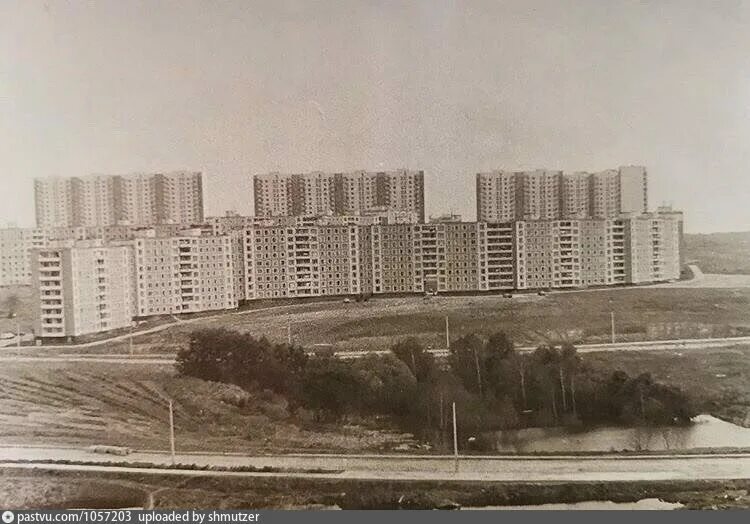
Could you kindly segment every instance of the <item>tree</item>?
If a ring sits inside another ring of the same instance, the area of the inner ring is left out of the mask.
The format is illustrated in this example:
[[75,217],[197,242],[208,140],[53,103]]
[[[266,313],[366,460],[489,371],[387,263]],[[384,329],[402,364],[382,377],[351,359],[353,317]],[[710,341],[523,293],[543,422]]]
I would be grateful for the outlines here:
[[306,406],[316,411],[319,421],[327,414],[338,420],[345,414],[354,410],[360,406],[361,396],[360,397],[361,387],[353,367],[349,364],[334,358],[321,358],[310,361],[304,373],[302,389]]
[[414,399],[417,392],[417,381],[408,366],[394,355],[387,354],[382,356],[376,355],[367,356],[354,363],[353,367],[356,374],[361,392],[362,401],[362,407],[372,413],[391,414],[402,417],[410,415],[414,408]]
[[475,393],[482,397],[484,393],[483,388],[482,368],[484,367],[485,355],[485,346],[481,339],[475,334],[470,334],[461,337],[452,342],[449,355],[449,361],[451,369],[455,375],[459,378],[466,389],[470,392]]
[[390,348],[393,354],[405,364],[409,369],[418,382],[426,382],[435,377],[437,368],[433,356],[426,351],[424,347],[418,339],[414,337],[410,337],[400,340]]

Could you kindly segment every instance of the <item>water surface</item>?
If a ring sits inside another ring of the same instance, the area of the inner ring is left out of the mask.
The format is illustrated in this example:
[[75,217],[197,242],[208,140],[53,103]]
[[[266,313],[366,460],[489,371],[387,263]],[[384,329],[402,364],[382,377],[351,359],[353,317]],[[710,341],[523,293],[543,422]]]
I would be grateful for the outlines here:
[[501,452],[590,452],[692,450],[703,448],[750,447],[750,429],[726,422],[709,415],[699,415],[693,419],[693,423],[685,426],[666,426],[629,428],[619,427],[602,427],[579,430],[567,428],[532,428],[497,432],[496,449]]

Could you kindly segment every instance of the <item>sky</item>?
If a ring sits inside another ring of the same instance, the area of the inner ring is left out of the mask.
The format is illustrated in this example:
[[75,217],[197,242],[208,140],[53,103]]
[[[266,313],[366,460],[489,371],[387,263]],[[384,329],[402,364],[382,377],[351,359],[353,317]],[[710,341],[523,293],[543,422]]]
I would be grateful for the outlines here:
[[474,175],[481,170],[542,168],[592,171],[632,164],[648,167],[651,207],[667,202],[684,211],[687,232],[750,231],[750,2],[586,0],[524,1],[221,1],[71,1],[1,0],[0,5],[0,221],[33,226],[33,178],[179,170],[202,170],[207,214],[252,213],[252,174],[270,172],[373,170],[404,168],[425,170],[427,214],[456,213],[475,219]]

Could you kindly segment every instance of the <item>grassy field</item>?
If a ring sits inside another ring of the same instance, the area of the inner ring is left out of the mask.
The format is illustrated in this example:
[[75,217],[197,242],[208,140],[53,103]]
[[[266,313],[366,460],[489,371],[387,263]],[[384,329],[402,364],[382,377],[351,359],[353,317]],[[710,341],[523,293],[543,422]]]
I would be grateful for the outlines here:
[[618,352],[589,353],[585,355],[586,360],[597,365],[620,368],[632,375],[650,372],[657,381],[679,387],[687,391],[702,411],[742,426],[750,427],[750,345],[738,345],[733,347],[699,350],[675,351]]
[[0,372],[0,443],[50,443],[84,445],[99,444],[122,445],[145,449],[167,449],[169,444],[168,399],[174,399],[177,446],[184,450],[233,450],[237,451],[326,449],[335,450],[360,449],[378,449],[385,445],[405,441],[404,435],[352,425],[335,427],[314,424],[304,412],[291,416],[285,400],[270,392],[248,393],[236,387],[176,376],[172,366],[109,366],[102,364],[13,363],[4,365]]
[[[309,347],[329,347],[335,350],[388,349],[394,337],[417,336],[424,344],[434,347],[445,347],[445,316],[449,318],[451,338],[473,332],[484,334],[499,330],[510,333],[517,345],[535,345],[547,342],[569,341],[575,343],[609,342],[610,338],[610,310],[615,314],[617,341],[632,341],[656,339],[720,337],[750,334],[750,288],[719,288],[643,287],[552,293],[542,297],[536,294],[517,294],[511,299],[498,296],[456,296],[384,298],[374,298],[366,302],[345,303],[335,300],[280,305],[276,304],[252,303],[253,309],[238,314],[226,313],[219,318],[177,324],[163,331],[134,337],[133,350],[139,353],[173,353],[185,344],[191,330],[202,327],[225,327],[253,333],[277,341],[285,341],[290,331],[294,342]],[[83,349],[73,348],[67,352],[108,353],[128,353],[131,349],[128,339]],[[19,315],[23,329],[31,326],[28,304],[29,288],[0,289],[0,304],[7,293],[19,294],[23,302]],[[0,318],[0,331],[15,329],[13,321]],[[44,348],[25,348],[23,352],[44,353]]]
[[684,235],[685,255],[686,259],[697,263],[705,273],[750,274],[750,231],[744,232],[701,234],[688,234]]
[[135,338],[143,352],[170,352],[184,344],[190,331],[199,327],[225,327],[248,332],[277,341],[286,341],[290,329],[293,342],[309,347],[330,347],[337,350],[388,349],[394,337],[417,336],[428,346],[445,347],[445,316],[449,318],[451,338],[472,332],[486,334],[500,330],[510,333],[517,345],[529,345],[562,340],[578,343],[606,342],[610,340],[610,310],[615,312],[617,341],[633,341],[654,339],[721,337],[750,334],[750,289],[728,289],[633,288],[625,289],[555,293],[544,296],[533,294],[517,295],[511,299],[495,296],[452,297],[440,296],[425,300],[419,297],[373,299],[365,303],[324,302],[299,305],[224,317],[171,328],[167,331]]

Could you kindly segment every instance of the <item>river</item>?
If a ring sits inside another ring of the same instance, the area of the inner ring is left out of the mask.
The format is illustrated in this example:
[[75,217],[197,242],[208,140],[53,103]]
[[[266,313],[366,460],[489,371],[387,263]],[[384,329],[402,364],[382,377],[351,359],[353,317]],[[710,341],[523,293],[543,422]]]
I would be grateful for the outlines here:
[[626,428],[622,427],[602,427],[582,429],[560,428],[531,428],[497,432],[496,450],[500,452],[522,453],[539,452],[588,452],[693,450],[703,448],[750,447],[750,429],[726,422],[709,415],[699,415],[693,419],[693,423],[685,426],[665,426]]

